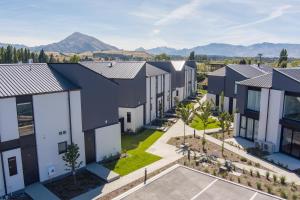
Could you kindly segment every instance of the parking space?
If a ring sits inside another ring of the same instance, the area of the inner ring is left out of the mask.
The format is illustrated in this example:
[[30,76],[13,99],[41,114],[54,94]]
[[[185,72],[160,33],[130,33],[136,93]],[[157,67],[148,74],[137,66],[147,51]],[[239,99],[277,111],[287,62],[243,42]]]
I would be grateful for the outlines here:
[[146,185],[140,185],[133,189],[116,198],[116,200],[162,200],[160,199],[169,200],[222,200],[267,200],[282,199],[277,197],[266,194],[259,191],[224,180],[183,166],[177,165],[151,179]]

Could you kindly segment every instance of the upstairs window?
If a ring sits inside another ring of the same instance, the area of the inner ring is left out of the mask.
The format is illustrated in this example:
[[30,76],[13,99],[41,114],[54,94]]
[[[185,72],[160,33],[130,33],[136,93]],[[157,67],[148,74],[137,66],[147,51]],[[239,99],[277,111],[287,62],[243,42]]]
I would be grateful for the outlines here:
[[283,117],[287,119],[295,120],[296,121],[300,121],[300,93],[299,95],[293,94],[286,94],[284,100],[284,108]]
[[34,128],[33,113],[33,109],[32,102],[20,102],[22,103],[17,103],[17,113],[19,136],[24,136],[34,134]]
[[261,92],[258,90],[248,89],[247,105],[247,109],[250,110],[258,112],[260,111],[260,104]]

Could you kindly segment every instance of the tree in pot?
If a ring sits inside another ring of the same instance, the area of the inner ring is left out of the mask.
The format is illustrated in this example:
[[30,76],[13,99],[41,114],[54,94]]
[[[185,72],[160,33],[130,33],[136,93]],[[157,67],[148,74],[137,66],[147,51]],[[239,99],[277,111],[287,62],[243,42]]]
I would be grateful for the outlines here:
[[189,120],[193,110],[192,109],[192,108],[188,106],[184,106],[183,104],[179,104],[176,109],[176,111],[177,115],[181,118],[184,123],[184,135],[183,144],[185,147],[185,138],[186,130],[185,132],[186,126],[187,125],[189,124]]
[[205,101],[202,103],[198,100],[199,107],[194,110],[194,114],[199,117],[203,124],[203,129],[202,146],[204,153],[206,150],[205,146],[206,142],[205,135],[205,131],[209,123],[209,118],[212,114],[213,101]]
[[79,169],[83,162],[81,160],[79,163],[78,158],[80,157],[79,148],[77,144],[71,143],[73,144],[68,145],[66,153],[63,155],[62,159],[66,162],[65,165],[67,167],[66,170],[71,172],[73,176],[74,182],[75,185],[77,181],[76,178],[76,173],[78,169]]

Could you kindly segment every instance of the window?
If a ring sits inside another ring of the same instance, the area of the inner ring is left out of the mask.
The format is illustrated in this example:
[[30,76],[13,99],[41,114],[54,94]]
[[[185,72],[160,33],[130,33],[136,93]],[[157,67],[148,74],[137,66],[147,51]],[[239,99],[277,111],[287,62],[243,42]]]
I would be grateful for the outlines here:
[[282,133],[281,146],[280,151],[295,157],[300,158],[300,130],[292,129],[284,127],[283,126]]
[[127,112],[127,122],[130,123],[131,123],[131,112]]
[[219,107],[219,95],[216,95],[216,103],[215,101],[216,107]]
[[66,142],[62,142],[58,143],[58,153],[61,154],[65,153],[67,150],[67,142],[65,141]]
[[246,117],[244,116],[242,116],[241,119],[240,134],[241,137],[245,137],[246,135]]
[[17,168],[16,157],[11,157],[9,158],[8,159],[9,174],[11,176],[13,176],[17,174]]
[[300,121],[300,94],[299,96],[289,95],[285,95],[284,106],[284,112],[283,116],[284,118],[293,120]]
[[245,116],[241,116],[240,129],[240,131],[239,136],[245,138],[249,140],[253,140],[257,139],[258,135],[258,133],[259,121]]
[[260,98],[261,94],[260,91],[256,90],[253,90],[249,89],[248,91],[247,104],[247,109],[254,111],[255,111],[259,112],[260,108]]
[[33,115],[33,111],[32,102],[27,102],[23,103],[17,103],[17,112],[18,124],[19,134],[20,136],[24,136],[34,134],[34,128]]
[[179,92],[180,91],[176,90],[176,96],[179,96]]

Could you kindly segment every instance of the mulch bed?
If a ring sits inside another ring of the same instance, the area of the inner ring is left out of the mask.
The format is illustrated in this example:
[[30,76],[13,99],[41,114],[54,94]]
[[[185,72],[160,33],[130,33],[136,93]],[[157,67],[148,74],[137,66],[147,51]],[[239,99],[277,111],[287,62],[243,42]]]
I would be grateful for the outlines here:
[[63,200],[67,200],[87,192],[97,187],[105,184],[106,183],[95,175],[85,170],[78,172],[76,176],[77,183],[75,184],[74,185],[74,180],[72,175],[70,175],[61,179],[45,184],[47,188],[61,199]]
[[11,197],[9,197],[9,200],[32,200],[31,196],[30,198],[26,193],[21,193],[19,194],[15,194]]
[[[212,133],[207,135],[209,135],[217,139],[222,140],[223,138],[223,134],[220,130],[220,132],[218,132]],[[229,131],[229,132],[230,133],[226,132],[224,134],[225,141],[227,139],[229,139],[233,138],[233,131]]]

